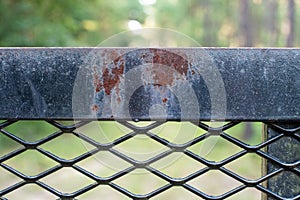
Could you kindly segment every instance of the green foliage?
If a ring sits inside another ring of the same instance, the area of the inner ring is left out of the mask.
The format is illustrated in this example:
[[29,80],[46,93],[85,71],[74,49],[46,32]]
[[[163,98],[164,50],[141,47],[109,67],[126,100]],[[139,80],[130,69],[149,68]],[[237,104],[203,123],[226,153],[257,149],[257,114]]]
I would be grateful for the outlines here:
[[36,0],[20,1],[4,0],[0,2],[0,46],[77,46],[96,45],[104,39],[112,35],[121,31],[126,30],[126,24],[129,18],[136,18],[143,22],[143,13],[141,13],[141,6],[135,1],[128,2],[116,0],[109,3],[95,0],[86,1],[80,0],[64,0],[42,1]]
[[[129,20],[136,20],[141,23],[143,27],[156,27],[169,28],[186,34],[194,39],[203,46],[239,46],[243,45],[241,28],[241,18],[243,14],[240,11],[242,1],[236,0],[189,0],[185,1],[173,0],[156,1],[154,5],[144,5],[138,0],[112,0],[108,1],[98,0],[55,0],[51,1],[29,0],[20,1],[14,0],[2,0],[0,3],[0,46],[95,46],[112,35],[120,32],[128,30],[127,24]],[[248,0],[249,15],[245,23],[249,25],[248,30],[253,41],[252,46],[285,46],[289,32],[288,21],[288,1],[274,1],[277,9],[275,10],[270,7],[271,0]],[[295,29],[294,46],[299,46],[300,42],[300,37],[296,37],[300,34],[299,15],[300,2],[295,0]],[[270,26],[274,21],[274,27]]]

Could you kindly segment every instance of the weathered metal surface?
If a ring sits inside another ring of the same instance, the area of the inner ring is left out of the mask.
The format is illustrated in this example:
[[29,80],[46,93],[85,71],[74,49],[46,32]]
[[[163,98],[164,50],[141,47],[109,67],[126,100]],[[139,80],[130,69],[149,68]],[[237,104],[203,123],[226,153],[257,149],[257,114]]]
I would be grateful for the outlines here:
[[[277,163],[268,159],[267,166],[267,174],[273,173],[276,171],[282,171],[274,177],[268,179],[267,188],[272,192],[283,198],[290,199],[298,199],[300,195],[300,178],[299,174],[300,154],[300,143],[299,139],[300,127],[300,122],[292,124],[280,124],[276,125],[268,126],[267,131],[267,135],[268,139],[279,137],[281,138],[268,145],[267,150],[268,154],[272,157],[272,159],[277,161]],[[268,200],[274,199],[275,198],[269,197]],[[280,170],[284,169],[284,171]]]
[[151,119],[188,120],[192,119],[209,120],[266,120],[271,121],[284,120],[295,121],[300,120],[300,49],[288,49],[244,48],[238,49],[198,48],[160,49],[151,48],[139,49],[115,48],[0,48],[0,118],[21,118],[25,119],[42,118],[62,118],[69,119],[74,118],[125,119]]

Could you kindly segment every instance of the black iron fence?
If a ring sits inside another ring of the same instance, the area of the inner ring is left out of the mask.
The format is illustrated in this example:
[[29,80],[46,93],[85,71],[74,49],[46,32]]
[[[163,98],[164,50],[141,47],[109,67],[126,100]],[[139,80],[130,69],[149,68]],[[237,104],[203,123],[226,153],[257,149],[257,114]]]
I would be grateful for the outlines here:
[[0,195],[2,199],[15,199],[35,196],[41,199],[225,199],[300,199],[299,153],[300,123],[300,49],[211,49],[207,48],[177,49],[150,49],[28,48],[12,49],[0,49],[0,119]]

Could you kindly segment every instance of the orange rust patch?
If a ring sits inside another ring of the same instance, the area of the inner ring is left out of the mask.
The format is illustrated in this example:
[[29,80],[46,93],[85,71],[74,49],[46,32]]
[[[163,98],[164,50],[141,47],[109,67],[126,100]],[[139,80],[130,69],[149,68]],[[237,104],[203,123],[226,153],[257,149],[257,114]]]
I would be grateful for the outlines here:
[[109,73],[109,69],[107,68],[104,69],[103,74],[103,86],[106,94],[109,95],[111,94],[111,90],[118,84],[120,80],[120,76],[123,75],[124,69],[124,63],[123,63],[118,67],[112,68],[111,70],[111,74]]
[[178,72],[183,75],[185,74],[186,76],[188,69],[188,65],[189,65],[188,61],[179,55],[176,54],[166,50],[160,49],[150,49],[150,51],[154,54],[153,59],[153,63],[161,64],[164,65],[172,67]]
[[145,70],[145,78],[152,84],[160,86],[173,85],[175,80],[183,79],[184,77],[173,68],[168,66],[163,66],[155,64],[153,64],[153,65]]
[[153,65],[146,70],[151,74],[147,76],[151,78],[153,82],[152,84],[160,86],[173,85],[175,80],[185,79],[187,77],[185,77],[187,73],[189,64],[188,61],[181,56],[166,50],[160,49],[150,49],[150,52],[154,54],[151,61],[151,57],[145,57],[143,54],[142,57],[146,59],[143,60],[148,63],[152,63]]
[[[93,73],[95,91],[97,92],[101,92],[99,91],[104,88],[105,93],[106,95],[110,95],[111,94],[111,90],[120,82],[120,76],[122,76],[124,71],[124,60],[120,58],[117,59],[112,62],[115,64],[115,67],[111,69],[107,68],[106,66],[102,71],[103,80],[101,82],[100,77],[96,70],[96,67],[94,67],[94,75]],[[119,93],[120,89],[116,89],[118,90],[115,92]],[[110,74],[110,69],[111,71],[111,73]]]
[[[173,53],[167,50],[150,48],[149,51],[154,55],[152,56],[148,55],[144,53],[139,55],[146,63],[150,64],[154,64],[148,71],[154,83],[150,83],[159,86],[166,85],[170,85],[174,84],[174,80],[182,79],[187,73],[189,64],[187,60],[181,56],[175,53]],[[121,98],[119,96],[120,89],[118,86],[121,76],[123,76],[125,67],[124,54],[119,55],[121,52],[110,51],[106,51],[101,55],[108,57],[108,60],[114,61],[110,65],[115,65],[111,68],[107,67],[110,63],[103,63],[105,67],[102,70],[102,79],[96,71],[96,67],[94,67],[94,75],[93,73],[95,91],[100,92],[103,88],[106,95],[110,95],[113,88],[115,88],[118,96],[117,100],[121,102]],[[155,64],[159,64],[169,67],[163,67]],[[138,54],[138,52],[135,53]]]

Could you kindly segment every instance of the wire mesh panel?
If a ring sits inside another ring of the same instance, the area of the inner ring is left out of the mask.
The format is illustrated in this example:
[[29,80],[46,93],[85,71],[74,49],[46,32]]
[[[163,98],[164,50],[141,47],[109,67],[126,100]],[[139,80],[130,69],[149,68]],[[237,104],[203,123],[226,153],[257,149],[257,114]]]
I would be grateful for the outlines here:
[[272,199],[298,199],[300,194],[299,163],[299,132],[300,126],[287,127],[274,124],[268,124],[268,138],[262,138],[263,123],[229,122],[223,125],[211,123],[205,123],[193,124],[189,122],[138,122],[122,121],[118,122],[104,121],[56,121],[52,120],[42,121],[25,121],[9,120],[1,122],[1,190],[0,194],[3,199],[17,199],[21,196],[25,198],[35,197],[49,199],[148,199],[258,199],[267,195]]

